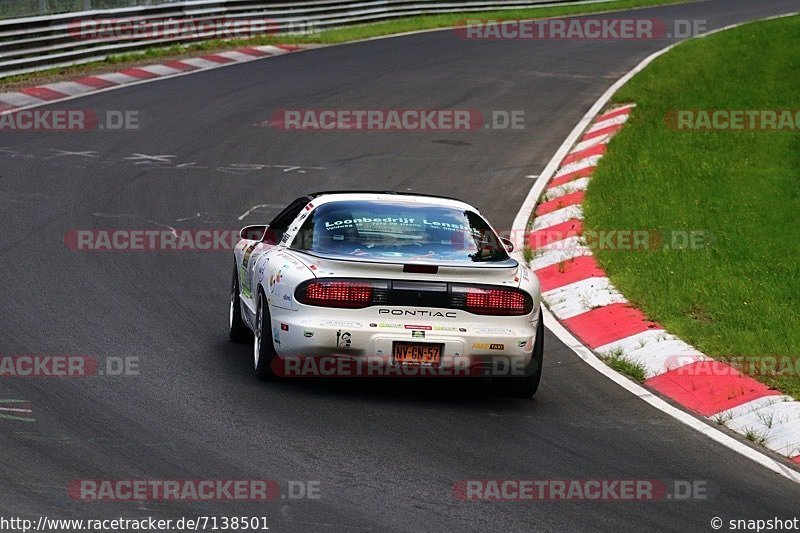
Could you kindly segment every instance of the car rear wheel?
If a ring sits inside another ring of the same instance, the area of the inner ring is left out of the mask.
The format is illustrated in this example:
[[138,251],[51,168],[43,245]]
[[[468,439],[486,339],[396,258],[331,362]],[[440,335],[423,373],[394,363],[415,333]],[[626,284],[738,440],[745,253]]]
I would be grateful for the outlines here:
[[533,351],[531,361],[526,369],[525,375],[520,377],[502,378],[500,383],[507,394],[514,397],[523,398],[532,398],[538,390],[542,372],[544,344],[544,333],[543,318],[541,310],[540,310],[535,342]]
[[272,328],[268,305],[263,293],[259,290],[254,339],[254,369],[256,376],[260,379],[267,380],[275,378],[271,365],[276,356],[272,336]]
[[238,271],[234,261],[229,309],[229,337],[232,342],[246,342],[251,339],[252,333],[242,318],[240,299]]

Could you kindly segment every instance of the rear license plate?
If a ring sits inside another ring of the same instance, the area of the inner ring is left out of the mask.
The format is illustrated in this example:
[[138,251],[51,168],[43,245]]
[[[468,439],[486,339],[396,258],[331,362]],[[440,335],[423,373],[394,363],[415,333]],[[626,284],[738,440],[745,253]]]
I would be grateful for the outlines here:
[[438,366],[440,363],[443,344],[421,343],[402,342],[398,341],[393,343],[393,360],[395,364],[399,364],[433,366]]

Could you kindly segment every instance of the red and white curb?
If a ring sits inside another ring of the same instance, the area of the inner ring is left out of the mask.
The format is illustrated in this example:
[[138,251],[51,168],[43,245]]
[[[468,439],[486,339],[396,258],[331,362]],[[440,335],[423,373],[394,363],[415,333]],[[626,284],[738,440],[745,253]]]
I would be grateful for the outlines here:
[[224,51],[201,56],[168,61],[162,64],[144,65],[124,69],[117,72],[88,75],[68,81],[62,81],[26,88],[11,92],[0,93],[0,113],[13,112],[22,109],[56,102],[128,85],[159,79],[173,77],[284,54],[298,50],[303,47],[286,45],[254,46],[231,51]]
[[614,354],[642,365],[646,372],[645,385],[686,408],[761,443],[767,448],[800,463],[800,403],[739,372],[728,364],[713,360],[648,319],[613,286],[582,239],[584,192],[607,145],[628,119],[635,106],[628,104],[610,110],[595,118],[577,143],[561,161],[558,169],[546,185],[526,240],[534,255],[531,264],[541,283],[543,300],[550,310],[575,337],[601,357]]

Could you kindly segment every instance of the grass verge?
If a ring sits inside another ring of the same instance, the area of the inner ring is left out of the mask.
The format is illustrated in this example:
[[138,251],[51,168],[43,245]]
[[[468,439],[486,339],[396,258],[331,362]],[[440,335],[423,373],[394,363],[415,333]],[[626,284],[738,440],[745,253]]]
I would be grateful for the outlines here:
[[[792,362],[776,372],[758,372],[757,378],[800,400],[800,187],[800,131],[677,131],[664,120],[674,110],[716,109],[721,110],[797,110],[800,105],[800,86],[795,75],[800,69],[800,57],[795,44],[800,36],[800,16],[749,24],[705,38],[686,42],[654,62],[619,91],[614,100],[638,104],[628,124],[614,140],[590,184],[584,204],[587,230],[654,230],[665,238],[644,251],[597,250],[595,254],[615,285],[646,314],[704,352],[719,359],[780,357]],[[683,244],[685,232],[702,232],[700,247],[671,246],[670,234]]]
[[381,22],[326,30],[308,35],[286,36],[272,35],[248,39],[230,40],[212,40],[184,45],[175,45],[110,56],[105,60],[77,66],[48,70],[4,78],[0,78],[0,87],[64,76],[72,76],[94,71],[109,65],[137,63],[153,59],[169,58],[206,52],[244,47],[277,44],[335,44],[364,39],[421,30],[451,27],[466,19],[527,19],[584,14],[688,2],[693,0],[614,0],[609,2],[481,12],[468,12],[434,15],[424,15],[402,18]]

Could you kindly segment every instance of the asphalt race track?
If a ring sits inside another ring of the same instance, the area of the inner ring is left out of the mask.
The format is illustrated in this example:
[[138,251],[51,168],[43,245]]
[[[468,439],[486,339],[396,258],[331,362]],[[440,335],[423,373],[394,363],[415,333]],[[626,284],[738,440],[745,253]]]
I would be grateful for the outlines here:
[[[312,190],[356,188],[405,190],[457,196],[476,205],[499,228],[508,228],[533,181],[524,176],[538,174],[580,117],[614,80],[668,41],[465,41],[448,30],[307,51],[108,92],[50,106],[63,109],[136,110],[142,115],[138,132],[0,133],[0,291],[0,354],[72,354],[139,358],[139,376],[62,379],[5,379],[0,382],[0,398],[30,401],[35,423],[1,419],[0,515],[69,518],[265,515],[271,530],[435,531],[448,530],[710,530],[709,519],[791,517],[797,514],[800,488],[655,410],[594,371],[547,332],[543,385],[533,402],[495,396],[483,384],[336,381],[261,383],[252,376],[251,346],[230,344],[226,332],[231,255],[223,252],[79,252],[67,250],[63,238],[69,230],[93,228],[231,228],[268,220],[285,202]],[[710,502],[468,502],[455,499],[452,485],[460,479],[705,479],[719,490]],[[449,132],[286,132],[258,125],[285,108],[525,110],[526,130]],[[80,502],[66,496],[70,480],[83,479],[239,479],[312,480],[320,482],[321,499],[269,502]],[[714,0],[613,15],[621,18],[708,19],[707,29],[796,10],[796,0]],[[169,156],[150,164],[134,154]]]

